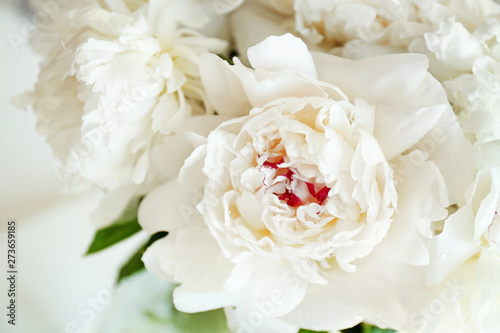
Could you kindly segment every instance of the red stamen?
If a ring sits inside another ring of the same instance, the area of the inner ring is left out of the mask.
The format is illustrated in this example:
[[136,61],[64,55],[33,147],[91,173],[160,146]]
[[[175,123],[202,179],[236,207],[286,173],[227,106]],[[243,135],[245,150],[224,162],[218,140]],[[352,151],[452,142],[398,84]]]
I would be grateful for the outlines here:
[[287,202],[288,205],[292,207],[297,207],[302,205],[303,203],[303,202],[299,197],[292,193],[290,198]]
[[[284,163],[284,156],[274,156],[272,157],[268,157],[266,161],[262,163],[259,172],[264,167],[270,168],[276,170],[274,174],[275,182],[279,181],[286,182],[286,186],[287,188],[284,193],[272,193],[275,195],[282,201],[292,207],[297,207],[302,205],[306,202],[318,202],[321,206],[328,196],[330,188],[326,186],[316,193],[316,184],[301,180],[300,178],[294,177],[295,173],[292,169],[285,167],[280,167],[280,164]],[[295,194],[291,188],[294,188],[293,182],[301,182],[307,185],[310,196],[306,198],[301,198]],[[263,182],[267,192],[268,185]]]
[[268,167],[269,167],[273,169],[278,169],[278,165],[284,162],[284,158],[280,156],[278,160],[276,157],[272,158],[270,157],[261,165]]
[[318,202],[321,206],[326,199],[328,195],[330,190],[331,190],[329,187],[325,186],[315,195],[315,197],[318,201]]
[[304,183],[307,185],[309,192],[312,196],[316,197],[315,188],[314,184],[307,182]]
[[301,206],[303,203],[301,199],[298,196],[291,192],[287,190],[284,194],[277,195],[279,196],[277,197],[281,200],[286,202],[288,206],[296,207]]

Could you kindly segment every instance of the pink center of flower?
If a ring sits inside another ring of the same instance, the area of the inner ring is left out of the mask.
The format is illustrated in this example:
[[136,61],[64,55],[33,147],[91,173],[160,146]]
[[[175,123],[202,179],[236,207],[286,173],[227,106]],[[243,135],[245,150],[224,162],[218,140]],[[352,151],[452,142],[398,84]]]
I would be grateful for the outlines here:
[[289,206],[296,207],[310,203],[315,203],[322,205],[326,200],[331,189],[325,185],[314,183],[303,178],[294,168],[281,166],[284,162],[284,158],[280,156],[266,158],[259,170],[266,175],[264,182],[266,188],[266,192],[270,191]]

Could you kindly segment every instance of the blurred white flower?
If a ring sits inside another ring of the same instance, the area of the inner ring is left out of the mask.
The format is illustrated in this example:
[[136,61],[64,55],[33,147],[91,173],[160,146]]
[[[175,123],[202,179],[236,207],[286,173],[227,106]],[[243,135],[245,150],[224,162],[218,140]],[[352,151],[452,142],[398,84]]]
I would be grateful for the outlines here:
[[500,166],[500,59],[500,17],[488,17],[479,28],[475,31],[473,36],[475,41],[480,47],[483,54],[472,59],[471,70],[450,79],[443,84],[447,91],[450,101],[459,117],[462,127],[474,144],[476,163],[479,169],[489,169]]
[[[412,40],[433,28],[444,14],[444,9],[439,3],[409,0],[402,1],[386,0],[378,0],[374,1],[362,0],[351,1],[345,0],[335,1],[283,0],[266,3],[258,0],[247,0],[246,4],[235,13],[233,23],[235,27],[237,44],[250,46],[244,40],[248,37],[243,33],[250,26],[250,20],[243,19],[256,12],[260,12],[260,18],[255,17],[261,22],[256,29],[263,35],[269,35],[276,34],[280,28],[285,28],[303,38],[310,47],[318,47],[323,50],[338,55],[351,58],[358,58],[385,53],[405,52]],[[271,20],[277,23],[268,24]]]
[[500,88],[500,42],[499,38],[500,28],[500,18],[489,17],[474,33],[474,41],[482,51],[482,54],[472,58],[471,64],[467,66],[470,70],[466,73],[459,75],[443,83],[447,89],[450,101],[457,112],[461,117],[463,125],[465,131],[471,133],[474,141],[479,140],[500,139],[500,134],[498,130],[500,123],[500,100],[499,96]]
[[[500,64],[500,45],[499,41],[500,23],[497,6],[479,21],[467,24],[458,23],[453,19],[441,23],[436,31],[425,35],[426,46],[432,53],[428,53],[435,76],[442,80],[450,101],[459,118],[463,129],[473,144],[475,162],[479,171],[466,192],[466,205],[461,207],[445,221],[442,232],[429,243],[431,262],[427,275],[428,284],[435,285],[435,298],[414,316],[414,328],[422,332],[485,332],[494,331],[499,326],[500,282],[500,226],[498,216],[500,209]],[[469,15],[471,21],[479,15]]]
[[[26,94],[23,102],[32,106],[38,119],[37,129],[45,136],[60,164],[60,175],[67,179],[70,187],[75,188],[95,184],[106,189],[113,189],[131,184],[151,184],[175,176],[185,156],[182,148],[177,152],[171,150],[182,140],[174,138],[176,131],[190,123],[189,117],[213,113],[201,83],[198,68],[199,56],[208,52],[221,53],[227,49],[227,41],[206,37],[197,31],[208,23],[211,14],[204,10],[209,4],[193,0],[145,1],[101,1],[81,0],[63,6],[54,14],[56,18],[42,30],[39,36],[49,47],[34,91]],[[157,169],[155,163],[166,158],[171,160]]]
[[298,0],[277,0],[270,2],[255,0],[247,0],[245,5],[238,9],[233,16],[232,24],[234,28],[236,45],[242,54],[260,38],[287,32],[292,32],[304,39],[310,48],[317,49],[347,58],[358,59],[386,54],[413,52],[426,54],[431,60],[429,71],[441,81],[471,70],[470,66],[475,59],[483,54],[483,49],[474,36],[474,32],[487,18],[500,14],[500,6],[492,0],[469,1],[465,0],[374,0],[350,0],[328,1]]
[[471,70],[452,78],[444,83],[449,99],[458,115],[463,129],[473,143],[475,162],[479,170],[474,181],[466,190],[466,205],[458,209],[444,224],[442,232],[429,243],[432,260],[427,274],[428,284],[437,284],[435,293],[439,295],[447,290],[449,281],[458,281],[461,292],[442,304],[438,313],[431,307],[439,302],[439,297],[415,315],[415,326],[422,332],[440,332],[448,329],[457,332],[486,332],[493,331],[499,326],[500,278],[500,221],[498,217],[500,210],[500,111],[500,63],[499,42],[500,22],[498,17],[487,17],[483,23],[470,35],[473,42],[480,47],[482,54],[471,61]]
[[350,327],[363,320],[383,327],[404,328],[410,315],[426,298],[423,266],[430,263],[426,245],[440,221],[446,218],[448,204],[465,204],[464,191],[475,174],[470,143],[463,134],[447,101],[444,89],[427,71],[427,59],[420,55],[394,55],[353,61],[318,53],[311,54],[300,40],[289,35],[267,39],[247,51],[253,70],[238,62],[232,67],[211,54],[203,56],[200,65],[201,75],[210,100],[219,114],[239,114],[243,117],[224,122],[194,151],[181,170],[179,181],[170,181],[148,194],[140,207],[139,220],[149,233],[166,230],[171,234],[150,247],[143,258],[148,269],[164,279],[181,284],[174,292],[174,302],[180,311],[193,312],[225,307],[230,327],[237,332],[296,332],[299,327],[317,330],[336,330]]
[[475,180],[466,190],[467,204],[459,209],[446,220],[442,232],[429,242],[429,251],[431,258],[427,273],[427,284],[436,286],[434,291],[435,297],[412,316],[413,332],[485,332],[495,331],[500,323],[500,221],[498,215],[500,211],[500,163],[497,166],[480,170]]

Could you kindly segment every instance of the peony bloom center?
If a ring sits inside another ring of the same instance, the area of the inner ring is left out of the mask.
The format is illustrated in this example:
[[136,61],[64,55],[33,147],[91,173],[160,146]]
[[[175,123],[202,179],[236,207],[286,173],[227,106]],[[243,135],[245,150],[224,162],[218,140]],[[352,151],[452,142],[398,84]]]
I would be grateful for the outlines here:
[[266,189],[266,193],[270,192],[277,196],[281,201],[292,207],[296,207],[312,203],[322,205],[325,201],[331,189],[323,184],[316,184],[314,180],[308,179],[300,174],[298,170],[286,164],[283,156],[258,157],[262,160],[259,171],[265,174],[264,185]]

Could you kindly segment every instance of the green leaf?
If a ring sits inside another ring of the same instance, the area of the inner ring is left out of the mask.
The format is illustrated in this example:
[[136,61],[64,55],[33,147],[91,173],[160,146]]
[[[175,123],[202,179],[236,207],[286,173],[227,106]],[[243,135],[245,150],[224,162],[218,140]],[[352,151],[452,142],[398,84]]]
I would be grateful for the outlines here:
[[378,327],[363,323],[362,325],[363,329],[362,333],[394,333],[397,331],[390,329],[384,329],[378,328]]
[[91,244],[89,248],[86,253],[86,255],[92,254],[98,252],[107,248],[131,236],[136,233],[142,229],[138,222],[137,217],[128,221],[123,222],[120,224],[114,225],[101,229],[97,231]]
[[142,260],[142,257],[147,248],[153,244],[156,241],[167,236],[169,232],[159,232],[155,234],[131,257],[121,268],[117,279],[117,283],[119,283],[124,279],[132,275],[141,271],[145,268],[144,264]]
[[344,330],[340,331],[343,333],[364,333],[362,324],[359,324],[351,328]]
[[[358,325],[354,327],[349,329],[343,330],[340,332],[345,333],[363,333],[361,325]],[[314,331],[305,329],[301,329],[298,333],[329,333],[326,331]]]
[[[383,329],[363,323],[348,329],[340,331],[343,333],[395,333],[395,331],[390,329]],[[298,332],[301,333],[328,333],[326,332],[319,332],[303,329]]]
[[144,197],[138,197],[132,199],[128,204],[126,208],[122,213],[120,217],[109,226],[99,230],[96,233],[93,240],[86,253],[88,255],[101,251],[133,235],[142,229],[138,222],[137,213],[139,205],[143,198]]

